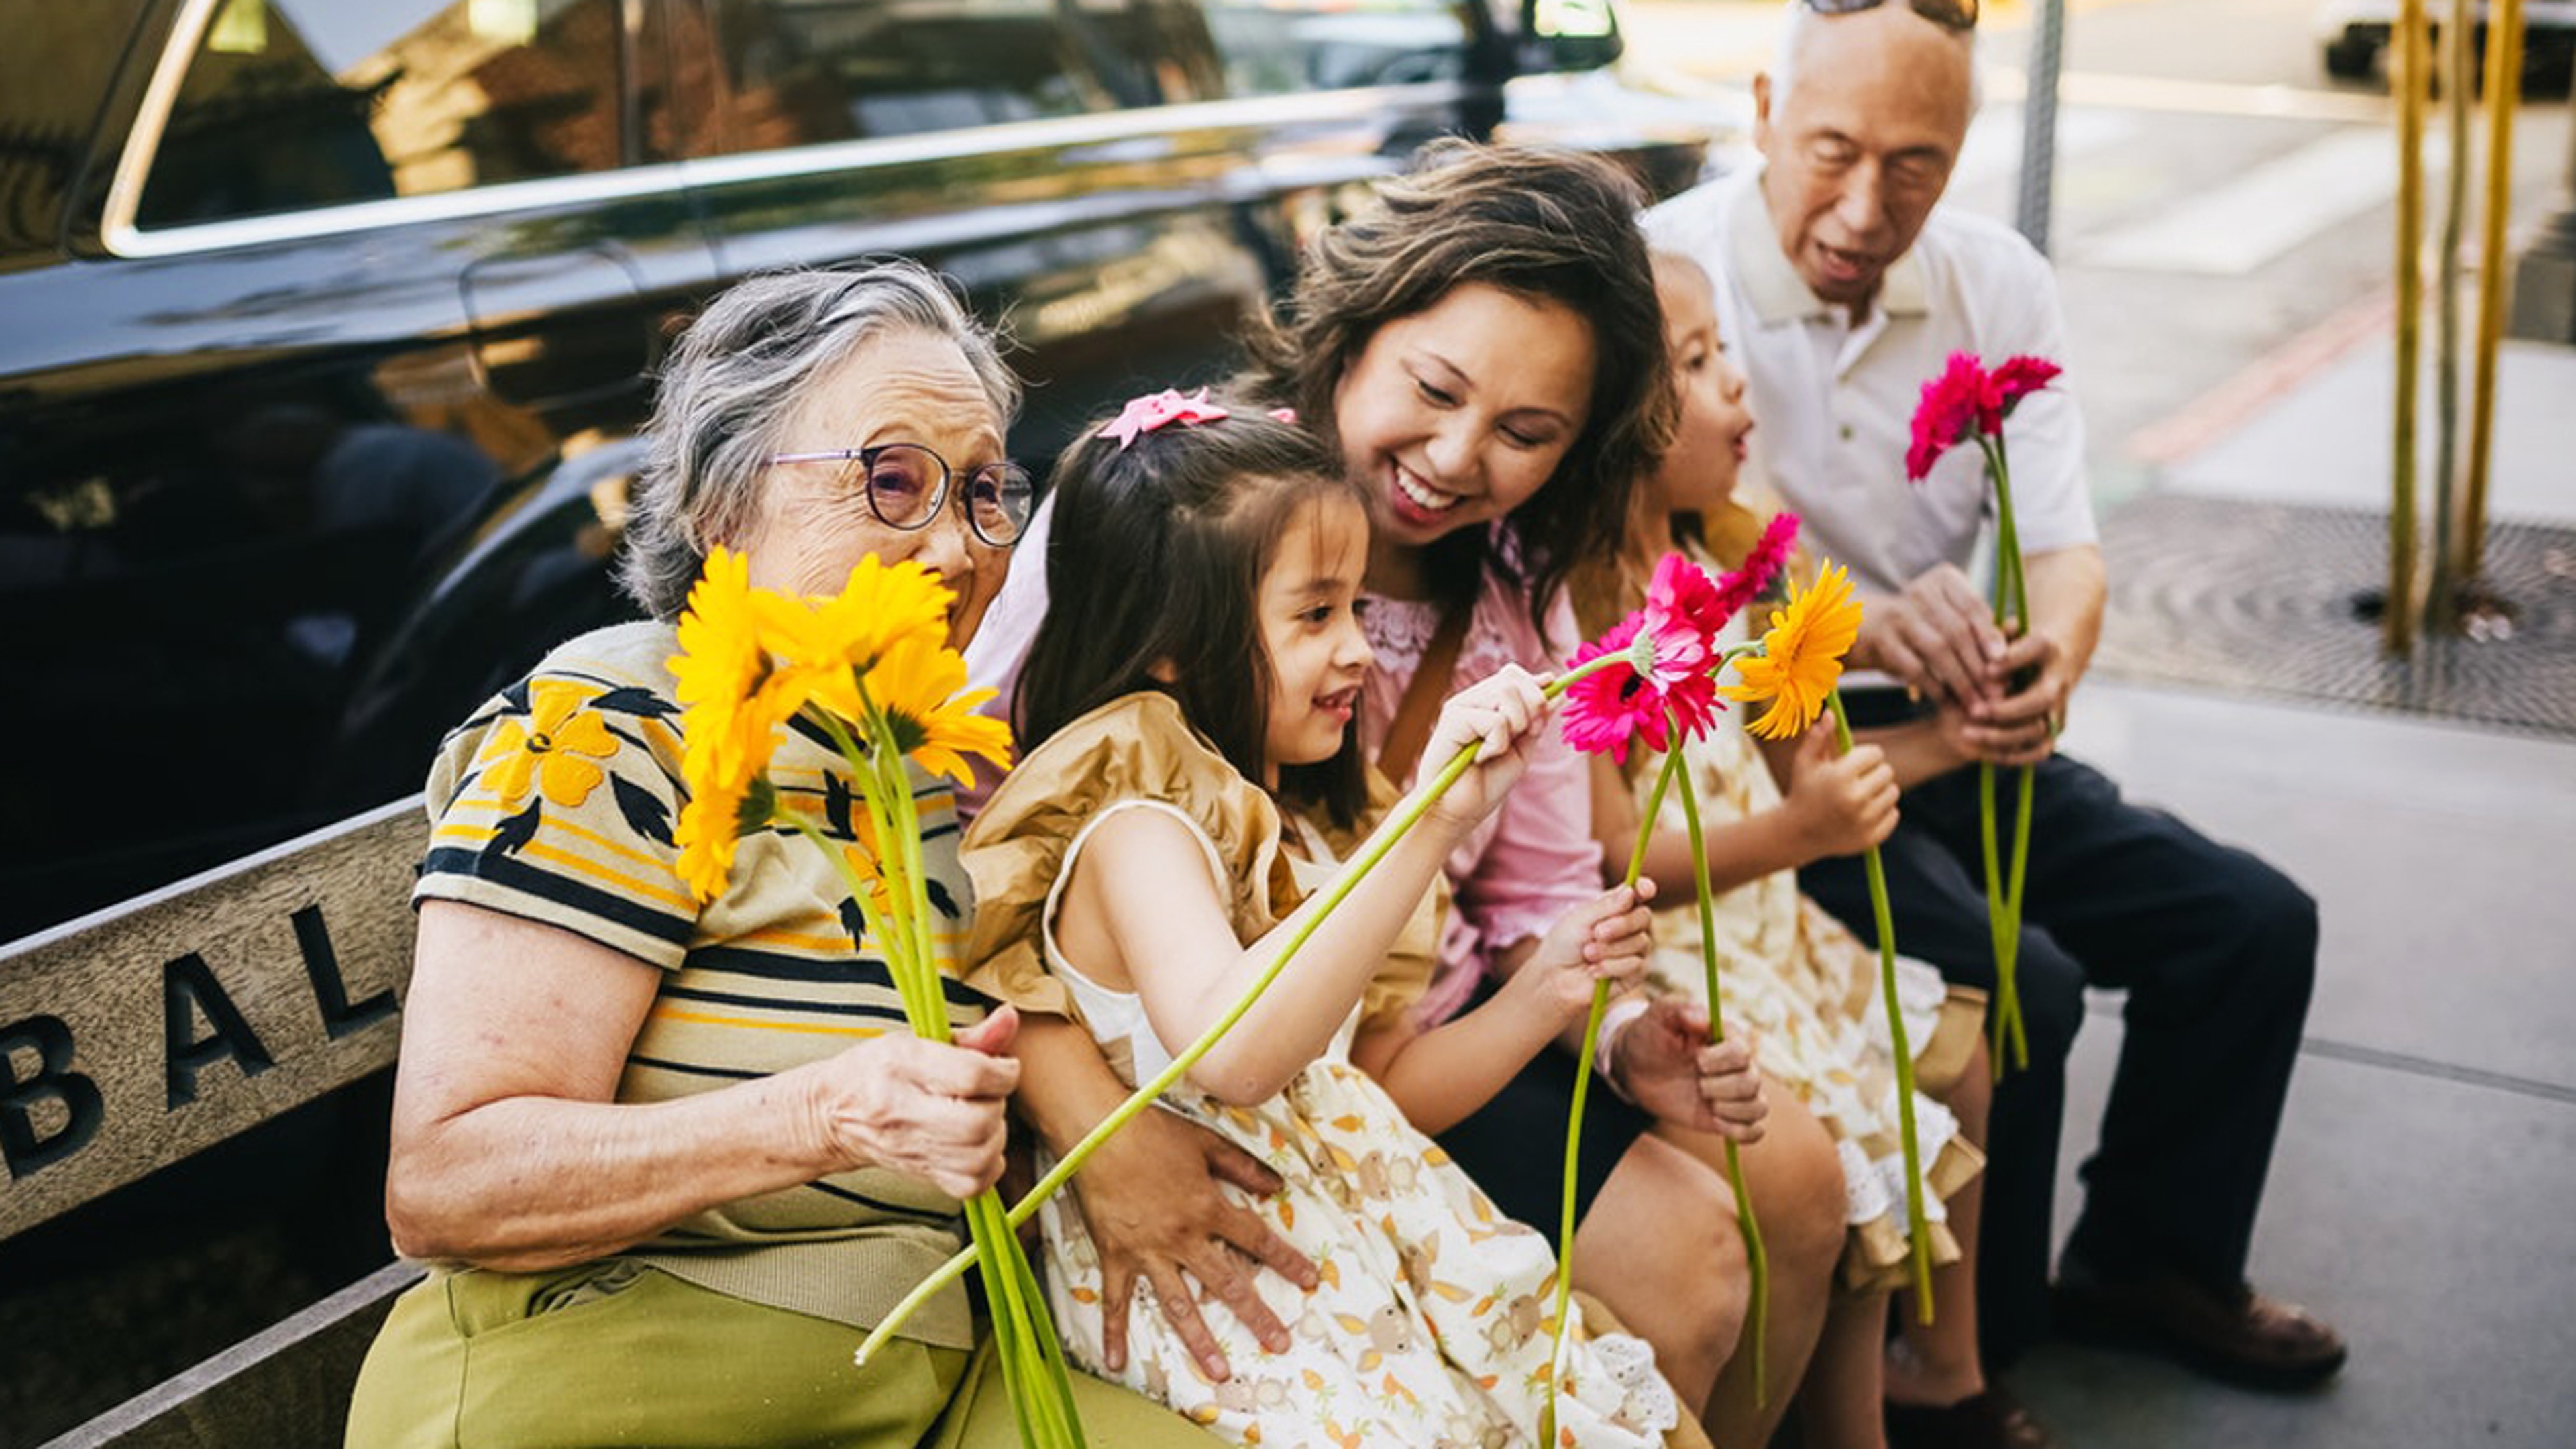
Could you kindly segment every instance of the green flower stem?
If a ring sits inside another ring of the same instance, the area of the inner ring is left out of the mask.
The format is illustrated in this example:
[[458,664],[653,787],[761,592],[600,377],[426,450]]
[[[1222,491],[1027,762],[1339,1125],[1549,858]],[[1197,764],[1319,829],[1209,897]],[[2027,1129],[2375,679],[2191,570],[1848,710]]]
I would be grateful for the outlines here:
[[[1010,1209],[1006,1220],[1015,1228],[1025,1223],[1045,1200],[1061,1189],[1099,1147],[1183,1077],[1255,1005],[1302,946],[1361,881],[1477,760],[1480,746],[1472,743],[1453,756],[1431,783],[1414,794],[1327,892],[1313,913],[1229,1009],[1159,1073],[1136,1090],[1074,1146]],[[862,1363],[911,1315],[975,1263],[979,1250],[971,1245],[942,1264],[905,1296],[863,1342],[857,1357]],[[1613,652],[1585,662],[1548,682],[1542,692],[1553,700],[1581,678],[1630,660],[1626,652]]]
[[[2018,770],[2013,850],[2008,895],[2009,955],[2002,959],[2017,962],[2027,869],[2035,787],[2035,766],[2025,765]],[[2012,997],[2007,1028],[2015,1066],[2025,1070],[2029,1067],[2029,1052],[2020,1000],[2016,991]]]
[[[1762,1408],[1767,1391],[1765,1356],[1769,1277],[1766,1251],[1752,1202],[1744,1184],[1737,1142],[1724,1139],[1725,1162],[1737,1209],[1739,1228],[1748,1255],[1750,1344],[1757,1408]],[[1712,886],[1694,791],[1686,781],[1680,795],[1695,872],[1701,948],[1711,1041],[1724,1042],[1718,958],[1716,952]],[[1682,756],[1677,743],[1675,758]]]
[[1996,770],[1992,763],[1981,761],[1978,766],[1980,841],[1985,893],[1989,911],[1990,943],[1996,965],[1997,992],[1988,1025],[1990,1037],[1990,1068],[1995,1081],[2000,1082],[2008,1067],[2006,1047],[2019,1011],[2015,979],[2019,930],[2013,928],[2007,893],[2008,885],[1999,850],[1997,817]]
[[[876,835],[879,867],[895,907],[875,926],[909,1024],[918,1037],[944,1043],[953,1041],[940,979],[927,895],[926,859],[910,776],[889,721],[873,708],[865,726],[870,748],[862,749],[841,720],[822,710],[814,712],[865,786],[860,793]],[[984,1262],[994,1344],[1022,1449],[1080,1449],[1085,1440],[1051,1315],[997,1193],[988,1189],[963,1204],[974,1261]],[[855,902],[869,901],[875,893],[841,848],[802,814],[788,814],[790,824],[823,851]]]
[[[1991,764],[1980,763],[1980,830],[1997,973],[1997,991],[1990,1025],[1992,1070],[1999,1082],[2008,1065],[2028,1068],[2028,1049],[2017,985],[2017,962],[2024,898],[2034,772],[2031,766],[2020,767],[2012,852],[2008,862],[1999,858],[1995,771]],[[2019,543],[2008,460],[2002,436],[1980,432],[1977,439],[1996,489],[1998,526],[1995,602],[1996,621],[2017,634],[2029,628],[2026,572]]]
[[[1608,982],[1594,981],[1572,1093],[1563,1162],[1560,1221],[1550,1381],[1538,1438],[1543,1445],[1557,1442],[1554,1428],[1556,1388],[1563,1375],[1570,1322],[1569,1312],[1574,1244],[1578,1212],[1577,1177],[1584,1111],[1596,1050],[1608,999]],[[1679,772],[1680,751],[1669,752],[1650,794],[1641,828],[1623,880],[1633,890],[1641,876],[1652,827],[1666,793]]]
[[[1931,1250],[1923,1197],[1923,1181],[1914,1108],[1914,1069],[1899,998],[1892,916],[1881,853],[1874,845],[1864,855],[1881,960],[1881,984],[1896,1071],[1910,1251],[1920,1322],[1930,1324],[1934,1315],[1931,1281]],[[1838,689],[1828,692],[1827,700],[1835,721],[1838,746],[1846,755],[1854,745],[1847,715]]]
[[[1017,1357],[1022,1372],[1011,1399],[1024,1444],[1030,1449],[1078,1449],[1085,1441],[1051,1311],[997,1193],[988,1189],[970,1203],[970,1239],[983,1249],[982,1262],[1000,1265],[1000,1273],[987,1273],[988,1304],[1013,1326],[1006,1335],[997,1330],[1000,1347]],[[890,838],[900,846],[906,911],[898,912],[911,928],[917,954],[913,965],[923,1011],[933,1024],[937,1040],[949,1040],[945,999],[940,983],[934,924],[928,902],[926,853],[910,773],[889,717],[872,707],[869,722],[879,783],[896,835],[879,837],[881,850]]]

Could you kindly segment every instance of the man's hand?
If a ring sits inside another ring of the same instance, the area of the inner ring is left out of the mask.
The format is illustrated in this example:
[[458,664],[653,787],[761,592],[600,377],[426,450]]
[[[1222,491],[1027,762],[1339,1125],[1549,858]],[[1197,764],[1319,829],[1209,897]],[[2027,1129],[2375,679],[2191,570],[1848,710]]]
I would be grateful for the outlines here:
[[1760,1073],[1753,1067],[1750,1043],[1738,1036],[1718,1045],[1708,1041],[1708,1012],[1696,1003],[1659,997],[1619,1035],[1611,1067],[1613,1078],[1630,1099],[1660,1120],[1749,1144],[1760,1140],[1768,1107],[1762,1096]]
[[1911,581],[1896,597],[1869,599],[1853,654],[1855,664],[1884,670],[1921,694],[1965,708],[2001,697],[2006,692],[2008,640],[1995,623],[1991,607],[1961,569],[1944,563]]
[[2002,661],[2005,678],[2027,677],[2023,688],[1997,698],[1968,705],[1959,739],[1977,759],[2002,768],[2037,764],[2053,753],[2076,678],[2070,655],[2047,633],[2031,632],[2011,641]]
[[1276,1354],[1291,1347],[1290,1333],[1255,1292],[1255,1274],[1265,1265],[1310,1291],[1319,1280],[1313,1264],[1219,1186],[1227,1182],[1260,1198],[1281,1190],[1279,1178],[1250,1154],[1198,1124],[1160,1108],[1144,1111],[1101,1146],[1071,1181],[1080,1211],[1100,1258],[1103,1273],[1104,1367],[1114,1374],[1127,1363],[1127,1315],[1138,1278],[1150,1282],[1164,1316],[1212,1380],[1226,1379],[1231,1368],[1201,1316],[1193,1281]]

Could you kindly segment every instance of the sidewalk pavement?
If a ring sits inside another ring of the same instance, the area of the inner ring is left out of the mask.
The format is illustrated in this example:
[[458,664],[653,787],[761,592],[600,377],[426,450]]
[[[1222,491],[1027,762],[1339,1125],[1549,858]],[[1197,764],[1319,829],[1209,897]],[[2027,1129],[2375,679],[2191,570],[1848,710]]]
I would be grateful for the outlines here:
[[[2252,1277],[2265,1291],[2318,1309],[2347,1334],[2353,1357],[2338,1381],[2312,1396],[2266,1396],[2219,1386],[2157,1360],[2050,1344],[2015,1371],[2014,1387],[2079,1449],[2262,1445],[2269,1449],[2489,1445],[2504,1449],[2564,1449],[2576,1431],[2576,1071],[2576,730],[2508,732],[2435,719],[2094,678],[2080,693],[2065,746],[2120,780],[2134,799],[2170,808],[2214,837],[2255,849],[2300,881],[2321,903],[2323,945],[2316,994],[2253,1252]],[[2338,509],[2386,509],[2392,380],[2389,344],[2366,340],[2293,381],[2192,454],[2170,459],[2154,491]],[[2498,519],[2576,527],[2576,348],[2514,342],[2503,355],[2491,510]],[[2090,1148],[2120,1041],[2119,997],[2102,993],[2077,1045],[2071,1073],[2059,1230],[2081,1202],[2075,1167]],[[2576,596],[2576,542],[2549,566],[2561,614]]]

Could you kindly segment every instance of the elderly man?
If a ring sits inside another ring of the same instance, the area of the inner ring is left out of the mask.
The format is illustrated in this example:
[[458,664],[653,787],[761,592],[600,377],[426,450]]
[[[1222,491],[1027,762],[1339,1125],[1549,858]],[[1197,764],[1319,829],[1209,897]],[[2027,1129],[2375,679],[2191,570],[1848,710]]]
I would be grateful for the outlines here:
[[[2031,1062],[2006,1080],[1995,1107],[1980,1289],[1987,1361],[2001,1368],[2037,1337],[2048,1317],[2047,1259],[2064,1070],[2087,983],[2128,991],[2125,1039],[2080,1218],[2062,1259],[2053,1307],[2060,1332],[2163,1349],[2237,1381],[2282,1387],[2319,1383],[2343,1362],[2343,1344],[2326,1324],[2247,1288],[2244,1263],[2311,989],[2317,933],[2313,901],[2256,857],[2210,842],[2169,816],[2125,803],[2112,782],[2051,747],[2097,637],[2106,585],[2083,475],[2081,416],[2062,388],[2026,398],[2009,425],[2017,517],[2028,581],[2028,629],[2007,638],[1966,572],[1987,505],[1978,451],[1954,448],[1922,485],[1906,483],[1902,466],[1919,389],[1953,351],[2062,358],[2062,326],[2051,269],[2018,235],[1939,205],[1974,108],[1973,0],[1795,0],[1775,69],[1756,80],[1758,166],[1673,199],[1647,217],[1654,241],[1694,257],[1714,275],[1725,341],[1751,379],[1754,477],[1805,517],[1805,545],[1848,565],[1871,598],[1855,662],[1881,670],[1881,737],[1907,786],[1901,826],[1884,847],[1899,943],[1958,981],[1992,988],[1995,971],[1983,889],[1975,761],[2038,767],[2019,977]],[[1801,884],[1866,938],[1875,934],[1858,860],[1812,866]]]

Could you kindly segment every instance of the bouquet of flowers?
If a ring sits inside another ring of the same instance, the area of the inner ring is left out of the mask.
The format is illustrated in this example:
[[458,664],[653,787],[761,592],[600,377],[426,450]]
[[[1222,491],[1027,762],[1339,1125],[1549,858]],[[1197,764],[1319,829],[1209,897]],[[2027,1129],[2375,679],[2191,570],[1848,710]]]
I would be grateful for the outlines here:
[[[701,902],[723,892],[739,837],[754,830],[788,828],[814,842],[839,873],[861,923],[851,930],[882,953],[915,1035],[943,1043],[950,1039],[913,778],[916,768],[969,781],[968,754],[1008,764],[1009,728],[975,712],[992,691],[969,692],[963,657],[944,643],[950,594],[922,565],[863,559],[838,597],[800,600],[750,586],[746,558],[718,547],[691,593],[677,632],[681,653],[672,660],[682,711],[683,775],[690,793],[675,828],[680,874]],[[995,1345],[1024,1449],[1078,1449],[1084,1442],[1060,1345],[1040,1288],[996,1193],[988,1189],[964,1206],[976,1258],[983,1264]],[[784,802],[764,773],[781,731],[793,720],[823,731],[852,770],[856,800],[836,789],[827,793],[823,821]]]
[[[1997,624],[2011,634],[2028,626],[2028,599],[2013,505],[2003,423],[2024,396],[2045,387],[2062,372],[2058,365],[2036,356],[2015,356],[1989,370],[1974,353],[1953,353],[1941,375],[1925,383],[1912,424],[1906,467],[1908,481],[1921,482],[1948,448],[1973,437],[1983,456],[1986,473],[1995,491],[1998,540],[1992,603]],[[2032,812],[2034,767],[2025,765],[2018,770],[2012,850],[2007,860],[1999,850],[1996,770],[1981,761],[1979,787],[1982,858],[1998,977],[1990,1053],[1999,1079],[2009,1054],[2014,1064],[2027,1068],[2029,1051],[2016,988],[2016,967]]]

